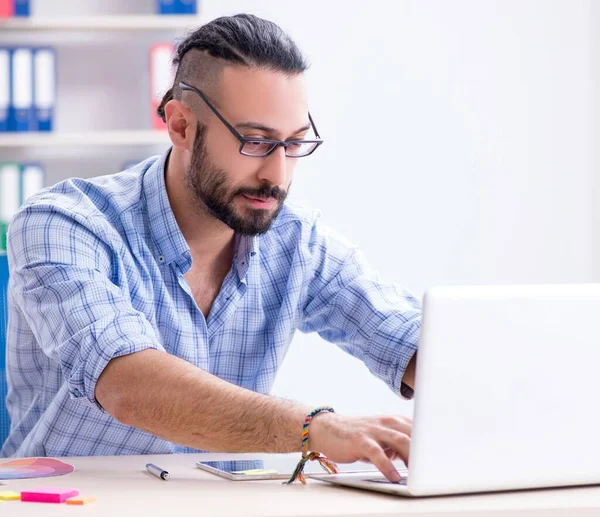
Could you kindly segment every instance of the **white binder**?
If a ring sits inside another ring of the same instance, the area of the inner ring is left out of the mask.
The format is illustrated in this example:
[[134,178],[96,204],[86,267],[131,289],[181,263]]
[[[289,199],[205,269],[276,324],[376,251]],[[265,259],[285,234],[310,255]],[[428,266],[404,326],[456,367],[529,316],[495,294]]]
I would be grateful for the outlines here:
[[27,163],[22,165],[21,183],[22,185],[22,194],[21,203],[23,203],[31,196],[37,193],[44,188],[44,180],[45,175],[41,164],[35,163]]
[[54,111],[56,100],[56,54],[54,49],[50,48],[37,48],[34,53],[34,102],[36,125],[36,129],[40,131],[49,131],[53,130]]
[[21,193],[21,175],[20,164],[11,162],[5,163],[0,163],[0,223],[9,223],[20,207]]
[[10,120],[11,129],[15,131],[31,131],[35,130],[35,116],[33,106],[33,50],[29,48],[16,48],[12,50],[12,81],[11,87],[12,95],[11,122]]

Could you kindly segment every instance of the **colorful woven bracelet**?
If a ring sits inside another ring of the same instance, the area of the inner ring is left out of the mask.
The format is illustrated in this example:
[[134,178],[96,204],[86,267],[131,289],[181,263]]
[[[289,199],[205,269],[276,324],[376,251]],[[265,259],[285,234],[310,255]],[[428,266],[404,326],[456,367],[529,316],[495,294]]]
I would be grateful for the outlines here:
[[333,408],[327,406],[323,406],[315,409],[308,414],[305,419],[302,431],[302,456],[292,475],[288,481],[284,482],[284,484],[290,484],[298,480],[305,484],[306,480],[303,471],[307,462],[317,460],[324,470],[331,474],[338,473],[338,469],[336,464],[324,456],[317,452],[308,452],[308,446],[309,426],[313,418],[318,414],[324,412],[334,412]]

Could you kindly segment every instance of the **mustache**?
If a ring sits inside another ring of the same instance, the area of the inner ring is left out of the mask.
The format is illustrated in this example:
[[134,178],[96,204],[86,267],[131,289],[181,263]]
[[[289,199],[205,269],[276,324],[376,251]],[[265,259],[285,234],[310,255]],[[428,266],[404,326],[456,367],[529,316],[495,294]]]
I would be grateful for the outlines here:
[[274,185],[263,184],[261,187],[257,188],[242,187],[234,192],[233,196],[238,195],[246,195],[250,197],[264,199],[274,198],[276,200],[281,202],[284,201],[287,196],[287,191],[282,189],[278,186]]

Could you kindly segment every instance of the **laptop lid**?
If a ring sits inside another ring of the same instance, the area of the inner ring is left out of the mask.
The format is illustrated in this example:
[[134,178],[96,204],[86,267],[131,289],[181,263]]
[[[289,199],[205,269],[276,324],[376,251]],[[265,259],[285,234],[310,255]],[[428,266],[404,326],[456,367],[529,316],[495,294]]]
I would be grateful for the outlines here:
[[413,496],[600,483],[600,414],[598,400],[600,396],[600,284],[574,285],[436,287],[426,293],[417,367],[414,423],[410,455],[408,489]]

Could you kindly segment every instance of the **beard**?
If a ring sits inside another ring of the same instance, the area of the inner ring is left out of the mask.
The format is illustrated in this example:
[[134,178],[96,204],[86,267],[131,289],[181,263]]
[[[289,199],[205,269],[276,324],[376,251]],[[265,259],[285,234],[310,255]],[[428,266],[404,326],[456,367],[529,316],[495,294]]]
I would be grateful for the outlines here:
[[[199,124],[194,143],[190,166],[186,172],[186,183],[193,193],[194,203],[201,213],[208,213],[225,224],[237,233],[250,236],[262,234],[268,231],[272,223],[283,207],[283,203],[287,196],[287,191],[265,181],[259,188],[245,187],[234,187],[227,178],[227,173],[212,163],[209,159],[203,137],[205,128]],[[261,209],[255,209],[248,207],[236,211],[235,200],[241,195],[246,195],[252,198],[266,199],[273,198],[277,203],[275,210]]]

